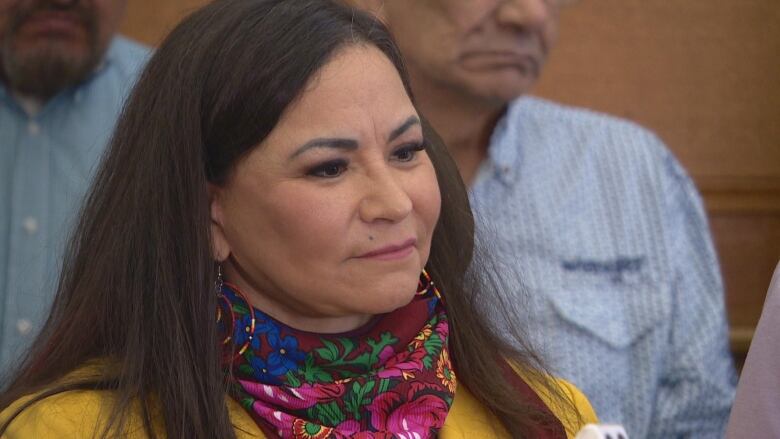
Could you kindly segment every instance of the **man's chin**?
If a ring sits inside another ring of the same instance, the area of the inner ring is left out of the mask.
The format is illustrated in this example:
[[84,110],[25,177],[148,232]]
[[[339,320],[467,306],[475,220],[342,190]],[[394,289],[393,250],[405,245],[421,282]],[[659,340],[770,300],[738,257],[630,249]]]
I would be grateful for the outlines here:
[[497,77],[493,80],[482,84],[480,91],[483,96],[495,99],[504,102],[508,102],[528,93],[536,83],[536,78],[527,76],[515,75],[516,77],[507,78]]
[[3,56],[5,75],[10,87],[18,93],[43,99],[47,99],[55,95],[64,89],[79,83],[86,79],[96,66],[97,62],[89,57],[89,52],[85,50],[62,50],[61,43],[50,45],[35,51],[29,51],[20,57],[18,53],[9,59]]

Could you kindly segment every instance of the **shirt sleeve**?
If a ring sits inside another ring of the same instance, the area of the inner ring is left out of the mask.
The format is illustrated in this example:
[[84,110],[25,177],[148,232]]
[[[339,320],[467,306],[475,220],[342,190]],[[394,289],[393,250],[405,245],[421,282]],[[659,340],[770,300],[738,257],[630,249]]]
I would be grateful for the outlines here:
[[722,280],[702,201],[691,180],[673,156],[667,152],[664,161],[666,174],[663,180],[665,233],[672,279],[673,310],[671,316],[670,349],[666,358],[664,372],[661,377],[649,437],[656,438],[722,438],[734,396],[736,379],[728,344],[728,333]]

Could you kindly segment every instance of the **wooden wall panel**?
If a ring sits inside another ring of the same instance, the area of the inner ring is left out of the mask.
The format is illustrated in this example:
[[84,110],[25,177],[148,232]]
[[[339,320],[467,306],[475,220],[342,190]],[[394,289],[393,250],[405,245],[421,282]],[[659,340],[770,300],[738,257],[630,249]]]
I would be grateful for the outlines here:
[[562,18],[560,43],[554,52],[537,92],[560,101],[593,108],[635,120],[659,133],[696,178],[728,176],[780,178],[780,25],[780,3],[776,0],[581,0],[565,10]]
[[777,261],[780,257],[780,214],[759,215],[738,213],[713,216],[711,225],[716,241],[716,246],[719,253],[727,292],[727,307],[732,327],[731,340],[735,352],[744,353],[747,349],[757,321],[760,316],[766,291]]
[[125,18],[121,32],[136,40],[155,47],[181,19],[199,7],[209,2],[205,0],[129,0]]
[[[631,119],[657,132],[687,167],[704,196],[724,273],[730,318],[734,328],[732,339],[737,352],[746,349],[752,329],[757,320],[771,273],[780,256],[780,25],[780,0],[580,0],[567,7],[562,14],[560,39],[535,93],[564,103],[587,107]],[[156,44],[180,18],[206,1],[202,0],[131,0],[123,33],[148,44]]]

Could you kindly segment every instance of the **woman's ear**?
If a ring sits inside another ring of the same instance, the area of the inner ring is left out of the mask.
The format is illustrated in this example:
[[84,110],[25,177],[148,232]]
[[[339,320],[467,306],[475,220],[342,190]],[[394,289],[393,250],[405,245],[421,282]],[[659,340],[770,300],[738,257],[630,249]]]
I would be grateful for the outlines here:
[[222,204],[222,193],[219,187],[209,184],[208,190],[209,196],[211,227],[211,239],[212,255],[216,262],[224,262],[230,254],[230,246],[223,228],[224,220]]

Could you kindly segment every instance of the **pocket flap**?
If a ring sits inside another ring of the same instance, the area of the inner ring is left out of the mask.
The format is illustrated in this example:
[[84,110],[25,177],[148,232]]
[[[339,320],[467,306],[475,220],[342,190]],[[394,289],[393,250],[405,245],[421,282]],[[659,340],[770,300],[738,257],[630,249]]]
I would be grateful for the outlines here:
[[618,284],[616,285],[606,285],[602,288],[592,287],[574,288],[549,292],[548,296],[558,314],[562,319],[601,340],[615,348],[627,348],[669,316],[671,307],[669,294],[655,286],[646,286]]

